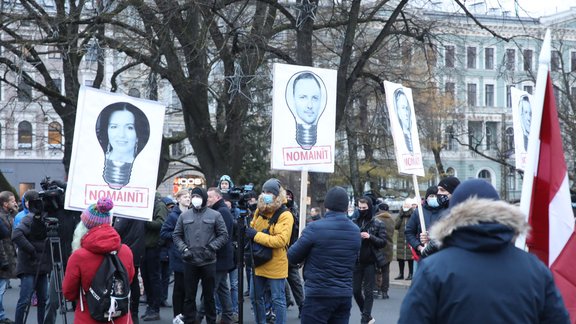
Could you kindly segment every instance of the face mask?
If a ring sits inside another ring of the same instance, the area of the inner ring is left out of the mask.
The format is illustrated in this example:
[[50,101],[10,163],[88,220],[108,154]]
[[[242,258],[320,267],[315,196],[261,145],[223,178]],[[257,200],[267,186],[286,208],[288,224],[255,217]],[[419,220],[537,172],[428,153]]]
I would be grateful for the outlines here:
[[360,217],[364,218],[365,217],[369,215],[369,210],[360,210],[359,213],[360,213]]
[[405,213],[406,212],[411,209],[407,207],[403,207],[402,209]]
[[263,202],[266,204],[270,204],[272,203],[274,198],[273,199],[273,194],[263,194]]
[[286,206],[289,208],[291,208],[295,205],[294,204],[293,200],[287,200]]
[[253,204],[248,204],[248,209],[252,211],[255,211],[257,208],[257,203],[251,203]]
[[202,202],[203,202],[202,198],[198,197],[193,197],[191,200],[192,205],[196,208],[198,209],[202,206]]
[[440,206],[445,208],[448,207],[449,198],[448,195],[439,194],[438,196],[437,194],[437,198],[439,205]]
[[427,199],[427,203],[430,207],[435,208],[439,207],[439,203],[437,198],[435,197],[433,198],[429,198]]

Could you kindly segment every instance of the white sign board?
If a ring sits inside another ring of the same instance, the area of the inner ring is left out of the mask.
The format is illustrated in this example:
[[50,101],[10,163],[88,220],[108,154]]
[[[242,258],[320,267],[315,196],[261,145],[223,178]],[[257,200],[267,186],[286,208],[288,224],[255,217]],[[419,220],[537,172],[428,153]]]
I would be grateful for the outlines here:
[[395,83],[384,81],[384,85],[386,96],[386,102],[388,110],[392,135],[395,148],[395,152],[399,173],[420,176],[424,176],[424,170],[420,145],[413,101],[412,96],[412,90]]
[[528,138],[530,132],[532,112],[532,96],[527,92],[518,89],[514,87],[511,87],[511,100],[514,134],[515,157],[516,169],[525,170],[527,159]]
[[273,69],[273,96],[272,129],[271,168],[278,170],[303,170],[330,173],[334,172],[336,101],[337,71],[301,66],[275,63]]
[[102,197],[110,197],[114,202],[114,215],[146,220],[152,220],[155,192],[162,136],[165,107],[160,103],[108,92],[88,87],[81,87],[78,101],[73,146],[64,208],[72,210],[82,210]]

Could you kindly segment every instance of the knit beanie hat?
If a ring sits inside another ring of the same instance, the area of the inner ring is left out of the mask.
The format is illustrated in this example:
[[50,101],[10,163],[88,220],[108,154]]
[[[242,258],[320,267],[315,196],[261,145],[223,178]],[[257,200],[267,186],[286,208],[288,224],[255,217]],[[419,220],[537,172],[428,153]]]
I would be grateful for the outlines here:
[[381,203],[377,205],[378,209],[378,210],[383,211],[389,211],[389,205],[385,203]]
[[459,179],[453,176],[450,176],[443,179],[438,183],[438,187],[441,187],[448,191],[451,195],[453,193],[456,188],[460,183]]
[[457,205],[471,198],[475,197],[483,199],[500,200],[499,194],[491,184],[484,180],[476,179],[471,179],[463,182],[454,192],[449,202],[449,208],[452,208]]
[[262,192],[267,192],[271,193],[275,196],[279,195],[281,185],[279,180],[275,178],[271,178],[264,183],[262,187]]
[[341,212],[347,212],[348,208],[348,195],[346,190],[341,187],[337,186],[330,189],[327,193],[325,197],[324,204],[325,208],[332,211]]
[[425,199],[429,198],[427,197],[433,194],[434,195],[436,195],[438,191],[438,187],[436,186],[432,186],[428,188],[425,195]]
[[113,202],[110,198],[106,197],[98,200],[96,204],[90,205],[87,209],[82,212],[81,216],[81,220],[86,227],[86,228],[91,229],[100,225],[105,224],[110,224],[110,211],[114,206]]

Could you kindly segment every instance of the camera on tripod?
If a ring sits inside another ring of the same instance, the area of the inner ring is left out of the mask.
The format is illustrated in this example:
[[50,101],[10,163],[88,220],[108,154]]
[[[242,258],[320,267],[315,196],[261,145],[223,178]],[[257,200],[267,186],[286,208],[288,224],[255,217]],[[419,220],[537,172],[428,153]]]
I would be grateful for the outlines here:
[[242,213],[246,213],[248,208],[248,202],[252,197],[252,193],[255,186],[251,183],[246,185],[238,187],[231,188],[228,192],[229,197],[231,202],[238,208],[239,208],[241,212],[242,217]]
[[40,183],[43,190],[39,192],[39,196],[43,204],[43,210],[49,213],[54,212],[58,210],[63,209],[64,205],[65,192],[64,185],[57,181],[52,181],[47,175]]

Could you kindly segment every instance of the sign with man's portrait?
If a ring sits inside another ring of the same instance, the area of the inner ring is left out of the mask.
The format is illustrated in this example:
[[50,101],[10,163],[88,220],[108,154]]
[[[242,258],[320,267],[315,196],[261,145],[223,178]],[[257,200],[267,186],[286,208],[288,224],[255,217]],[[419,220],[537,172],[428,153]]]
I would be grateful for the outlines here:
[[78,102],[74,138],[65,203],[65,209],[82,210],[102,197],[110,197],[114,202],[114,215],[147,220],[151,220],[152,216],[162,136],[165,107],[161,103],[104,91],[88,87],[81,87]]
[[532,97],[529,93],[511,86],[511,100],[514,134],[514,139],[516,168],[522,170],[526,169],[528,142],[530,132],[532,113]]
[[384,85],[386,96],[386,103],[388,110],[392,135],[394,140],[395,152],[399,173],[413,175],[424,176],[424,171],[414,108],[411,89],[395,83],[384,81]]
[[273,74],[274,79],[273,88],[271,169],[279,170],[305,170],[318,172],[334,172],[335,120],[336,114],[336,71],[305,66],[290,65],[274,63]]

